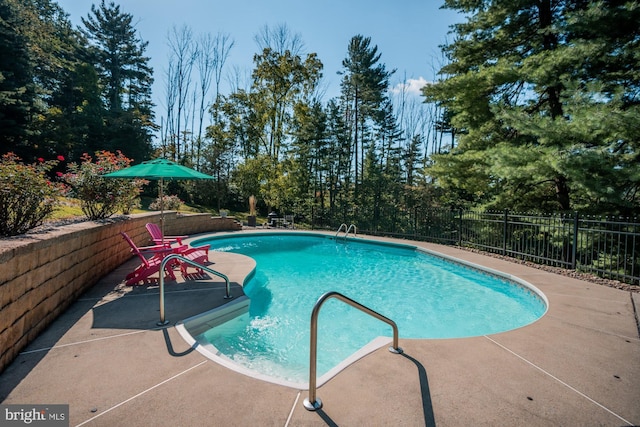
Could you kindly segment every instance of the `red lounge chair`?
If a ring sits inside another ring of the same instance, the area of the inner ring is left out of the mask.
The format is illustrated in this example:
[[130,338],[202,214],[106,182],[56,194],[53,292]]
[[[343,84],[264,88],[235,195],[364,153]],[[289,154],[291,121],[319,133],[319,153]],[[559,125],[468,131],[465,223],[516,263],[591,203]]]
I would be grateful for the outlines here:
[[179,245],[183,245],[182,240],[187,238],[189,236],[166,236],[162,237],[162,232],[160,228],[157,224],[153,223],[147,223],[146,227],[151,237],[151,239],[155,245],[160,245],[164,244],[169,246],[176,242]]
[[[151,275],[159,272],[162,261],[167,255],[174,253],[177,248],[173,248],[161,245],[148,246],[144,247],[138,247],[124,231],[120,233],[130,246],[132,253],[139,257],[142,262],[135,270],[126,276],[126,285],[135,285],[141,282],[146,282]],[[177,264],[173,262],[168,262],[165,266],[165,276],[175,280],[176,278],[173,272],[173,267]],[[188,249],[184,245],[182,251]]]
[[[182,240],[187,238],[190,236],[166,236],[162,237],[162,233],[160,227],[154,223],[147,223],[146,228],[150,235],[153,242],[157,245],[163,245],[170,248],[173,243],[178,243],[178,247],[173,247],[174,252],[179,254],[182,256],[199,264],[206,265],[210,264],[208,256],[210,245],[193,248],[189,248],[185,249],[187,245],[183,245]],[[183,278],[188,275],[187,268],[192,265],[178,261]],[[196,268],[198,275],[203,275],[204,271],[200,268]]]
[[[210,263],[208,256],[210,245],[205,245],[205,246],[189,248],[185,250],[176,251],[177,248],[173,248],[175,252],[184,257],[199,264],[206,266]],[[188,272],[187,268],[190,266],[196,268],[197,274],[200,275],[204,275],[204,271],[200,268],[192,265],[188,263],[178,260],[178,261],[183,279],[188,276]]]

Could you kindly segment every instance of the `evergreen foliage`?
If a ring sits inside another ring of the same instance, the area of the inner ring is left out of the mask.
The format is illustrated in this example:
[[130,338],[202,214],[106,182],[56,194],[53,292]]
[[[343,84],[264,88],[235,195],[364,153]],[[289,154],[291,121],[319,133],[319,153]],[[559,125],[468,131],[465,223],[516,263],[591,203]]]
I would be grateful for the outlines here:
[[143,55],[149,42],[142,42],[138,37],[134,28],[132,15],[121,11],[119,6],[112,2],[107,4],[102,0],[99,6],[92,5],[91,14],[81,20],[85,28],[82,32],[91,44],[89,51],[90,62],[96,66],[106,110],[103,120],[105,124],[104,140],[102,142],[103,149],[111,151],[120,150],[127,155],[140,160],[147,159],[151,152],[151,136],[154,129],[151,96],[151,86],[153,82],[153,71],[148,64],[149,58]]
[[450,62],[441,69],[442,79],[424,89],[427,100],[442,104],[449,114],[452,127],[457,130],[459,145],[447,153],[434,156],[434,164],[430,171],[443,187],[456,193],[461,201],[486,207],[554,211],[574,210],[628,214],[637,210],[639,204],[638,145],[638,127],[632,123],[639,117],[640,59],[637,54],[640,41],[640,7],[638,2],[597,2],[541,1],[485,2],[450,0],[445,5],[468,15],[467,22],[455,26],[456,40],[444,48]]
[[[256,38],[258,47],[249,81],[220,94],[221,71],[233,42],[226,35],[194,37],[188,27],[173,32],[167,76],[167,115],[157,148],[151,145],[157,129],[151,99],[153,72],[145,52],[147,47],[134,30],[135,19],[117,4],[103,0],[91,7],[80,29],[73,29],[65,12],[52,0],[4,0],[0,2],[0,152],[14,152],[28,162],[62,155],[77,166],[85,153],[120,151],[137,162],[160,154],[217,177],[215,183],[174,184],[172,191],[187,201],[218,209],[246,210],[248,196],[255,195],[258,212],[294,213],[314,225],[334,227],[341,223],[357,223],[359,229],[406,231],[424,226],[417,212],[435,208],[480,208],[631,215],[640,210],[640,129],[637,123],[640,116],[640,1],[509,1],[446,0],[443,6],[463,13],[464,21],[452,27],[453,41],[442,47],[446,59],[437,81],[423,88],[426,103],[413,109],[390,90],[390,79],[396,70],[388,70],[373,39],[358,33],[345,46],[339,97],[322,100],[322,60],[314,53],[307,53],[299,36],[291,33],[286,26],[264,30]],[[193,69],[197,69],[202,81],[190,81]],[[208,110],[210,123],[203,132],[202,120]],[[207,94],[214,81],[215,94]]]
[[52,0],[5,0],[0,3],[0,43],[3,47],[0,57],[0,123],[3,129],[0,138],[3,153],[13,152],[28,161],[41,157],[63,155],[71,161],[80,159],[83,153],[104,150],[121,150],[142,161],[151,154],[151,136],[154,128],[151,99],[152,70],[148,66],[148,58],[143,55],[146,45],[135,36],[131,15],[122,12],[113,3],[92,8],[93,15],[83,21],[88,27],[83,33],[73,28],[65,12]]
[[26,140],[29,135],[29,124],[31,115],[35,113],[36,107],[36,99],[33,64],[28,47],[29,41],[23,30],[25,26],[25,19],[22,12],[24,8],[16,1],[1,1],[0,6],[0,46],[2,46],[2,53],[0,57],[0,130],[0,145],[4,153],[13,152],[23,158],[30,154]]

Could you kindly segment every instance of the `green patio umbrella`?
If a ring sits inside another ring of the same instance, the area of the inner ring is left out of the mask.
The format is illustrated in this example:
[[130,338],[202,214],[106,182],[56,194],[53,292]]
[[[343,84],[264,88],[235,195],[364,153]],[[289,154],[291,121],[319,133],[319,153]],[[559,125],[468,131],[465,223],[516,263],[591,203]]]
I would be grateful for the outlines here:
[[137,178],[149,180],[159,180],[159,192],[161,212],[161,227],[162,235],[164,238],[164,217],[163,194],[163,184],[165,180],[183,180],[206,179],[215,179],[211,176],[163,158],[159,158],[152,160],[143,162],[139,164],[103,175],[106,178],[133,179]]

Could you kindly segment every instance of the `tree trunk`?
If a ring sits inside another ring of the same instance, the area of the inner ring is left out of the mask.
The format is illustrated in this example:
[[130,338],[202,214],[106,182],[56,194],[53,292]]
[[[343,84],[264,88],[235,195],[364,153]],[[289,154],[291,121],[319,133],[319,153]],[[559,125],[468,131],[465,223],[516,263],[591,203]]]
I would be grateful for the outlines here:
[[[557,48],[558,40],[556,34],[551,30],[553,23],[553,16],[551,0],[543,0],[539,2],[539,16],[540,26],[543,33],[543,44],[544,50],[551,51]],[[545,91],[548,97],[549,107],[552,118],[561,117],[563,113],[563,109],[560,99],[560,93],[563,87],[559,84],[558,84],[547,87]]]
[[569,211],[571,206],[570,205],[570,201],[569,188],[566,177],[562,176],[557,176],[554,180],[556,188],[556,197],[562,211]]

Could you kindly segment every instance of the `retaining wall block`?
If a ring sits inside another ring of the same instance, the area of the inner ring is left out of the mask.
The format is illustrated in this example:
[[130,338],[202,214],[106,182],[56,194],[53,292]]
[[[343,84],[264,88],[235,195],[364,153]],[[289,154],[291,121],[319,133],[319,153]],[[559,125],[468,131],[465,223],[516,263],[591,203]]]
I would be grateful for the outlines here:
[[[14,360],[22,349],[34,339],[57,317],[102,277],[132,258],[129,246],[118,232],[125,231],[138,246],[147,246],[152,243],[144,225],[148,222],[160,223],[160,212],[132,215],[126,218],[102,221],[86,221],[9,239],[0,239],[0,334],[0,373]],[[213,217],[209,214],[179,215],[175,212],[165,212],[165,235],[191,235],[206,232],[239,230],[243,227],[233,218]]]

